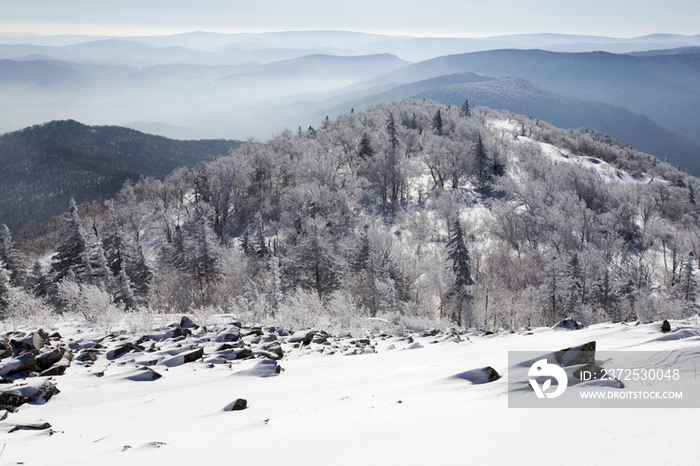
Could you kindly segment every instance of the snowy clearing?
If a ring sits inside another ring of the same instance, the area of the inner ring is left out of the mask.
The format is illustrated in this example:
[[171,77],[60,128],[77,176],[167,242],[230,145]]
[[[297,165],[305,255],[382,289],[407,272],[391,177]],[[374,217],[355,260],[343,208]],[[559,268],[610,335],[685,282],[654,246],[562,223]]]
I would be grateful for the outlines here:
[[[24,404],[0,423],[0,454],[3,464],[47,465],[100,464],[212,464],[233,462],[303,464],[324,461],[333,464],[539,464],[597,464],[615,457],[615,464],[667,464],[671,455],[675,464],[695,464],[700,451],[695,437],[700,423],[695,409],[508,409],[508,351],[553,351],[595,340],[599,350],[665,351],[686,350],[700,354],[700,329],[697,316],[672,323],[671,333],[660,333],[660,323],[606,323],[574,331],[545,328],[489,335],[449,332],[431,332],[394,335],[376,332],[358,336],[300,332],[290,335],[273,328],[252,329],[219,326],[203,328],[171,326],[152,332],[149,339],[127,334],[109,336],[81,325],[62,323],[48,333],[59,332],[51,341],[51,346],[67,345],[75,356],[64,375],[51,378],[61,391],[45,404]],[[488,366],[495,368],[502,377],[491,383],[478,383],[464,374]],[[52,429],[8,431],[16,425],[34,425],[49,422]],[[203,348],[202,357],[187,363],[177,358],[193,352],[193,348]],[[285,354],[278,362],[262,348],[279,346]],[[238,398],[247,399],[247,409],[227,412]],[[235,359],[242,350],[251,349],[257,359]],[[21,383],[28,378],[4,386],[3,391]],[[95,361],[86,356],[91,348]]]

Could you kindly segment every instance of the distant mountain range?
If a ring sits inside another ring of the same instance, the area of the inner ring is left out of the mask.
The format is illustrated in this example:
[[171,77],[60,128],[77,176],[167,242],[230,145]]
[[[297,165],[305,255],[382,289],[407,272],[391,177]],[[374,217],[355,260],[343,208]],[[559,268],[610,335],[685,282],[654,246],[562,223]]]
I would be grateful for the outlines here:
[[29,221],[42,222],[65,211],[71,197],[78,202],[111,199],[127,180],[137,181],[140,176],[163,178],[179,167],[192,167],[207,159],[222,156],[241,145],[238,141],[216,140],[178,141],[142,133],[131,129],[112,126],[87,126],[72,120],[50,122],[0,136],[0,196],[7,201],[0,204],[0,223],[5,223],[12,231],[18,231]]
[[585,127],[604,132],[664,159],[667,153],[670,160],[700,176],[700,36],[657,34],[629,39],[551,34],[515,35],[476,39],[454,38],[417,38],[335,31],[308,31],[258,34],[219,34],[203,32],[165,36],[119,38],[78,36],[0,36],[0,133],[52,120],[72,119],[95,125],[120,125],[179,139],[220,138],[265,140],[284,129],[318,125],[322,119],[380,102],[409,98],[431,98],[451,105],[468,98],[473,106],[484,105],[523,113],[563,127]]

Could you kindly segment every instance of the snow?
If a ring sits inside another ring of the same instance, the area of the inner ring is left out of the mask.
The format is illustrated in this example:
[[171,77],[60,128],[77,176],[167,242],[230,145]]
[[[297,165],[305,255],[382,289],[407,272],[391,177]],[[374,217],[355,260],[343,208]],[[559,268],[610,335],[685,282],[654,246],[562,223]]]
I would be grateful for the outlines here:
[[[362,351],[352,350],[353,336],[336,339],[332,345],[312,344],[301,346],[283,343],[285,354],[278,374],[276,361],[254,359],[218,364],[200,361],[177,365],[163,364],[174,352],[173,343],[157,343],[155,352],[130,353],[110,361],[104,354],[91,366],[74,361],[63,376],[54,379],[61,392],[43,405],[25,404],[0,423],[0,458],[6,465],[21,462],[26,465],[123,464],[307,464],[321,461],[336,465],[365,464],[583,464],[662,464],[695,464],[700,451],[695,437],[700,423],[695,409],[508,409],[508,351],[556,350],[596,340],[598,350],[670,351],[685,350],[700,354],[698,317],[688,320],[671,322],[674,333],[660,334],[660,323],[622,324],[599,324],[580,330],[555,330],[547,328],[485,336],[474,334],[366,335],[373,342]],[[105,334],[64,322],[56,329],[75,346],[100,340]],[[8,432],[15,424],[35,424],[50,421],[53,430]],[[196,333],[179,342],[204,344],[206,361],[215,345]],[[495,368],[502,378],[487,384],[477,375],[486,365]],[[161,361],[149,367],[163,376],[155,380],[144,376],[148,359]],[[226,411],[238,397],[248,400],[247,410]],[[129,340],[101,340],[111,350]]]

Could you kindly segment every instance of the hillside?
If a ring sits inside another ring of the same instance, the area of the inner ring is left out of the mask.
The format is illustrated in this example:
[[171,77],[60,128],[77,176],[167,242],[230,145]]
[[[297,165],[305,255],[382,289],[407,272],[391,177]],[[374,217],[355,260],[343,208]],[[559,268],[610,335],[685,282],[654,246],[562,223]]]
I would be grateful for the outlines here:
[[624,108],[636,113],[642,113],[667,129],[700,144],[700,136],[695,123],[700,117],[700,75],[697,70],[700,56],[695,54],[640,57],[600,52],[584,53],[558,53],[539,50],[497,50],[440,57],[405,67],[382,77],[386,81],[408,83],[443,75],[468,71],[494,77],[520,77],[556,93],[571,97],[605,103]]
[[496,109],[511,110],[516,113],[538,118],[561,128],[577,128],[582,127],[596,130],[612,135],[622,141],[630,143],[638,150],[650,153],[662,160],[668,155],[669,162],[687,169],[695,176],[700,176],[700,144],[694,142],[662,127],[644,115],[635,113],[623,108],[592,101],[568,97],[549,91],[522,78],[501,78],[501,79],[476,83],[462,83],[445,85],[412,95],[416,99],[431,99],[447,105],[460,106],[467,98],[471,106],[483,106]]
[[319,127],[282,132],[267,143],[249,141],[228,155],[170,175],[163,182],[146,178],[121,190],[110,205],[82,209],[72,206],[46,241],[38,237],[30,254],[51,260],[32,268],[15,258],[8,272],[15,287],[24,282],[57,309],[76,306],[91,319],[99,319],[101,309],[148,308],[165,312],[215,309],[238,313],[247,320],[279,320],[285,327],[303,327],[319,321],[342,326],[358,318],[450,320],[456,326],[498,330],[550,324],[570,316],[584,323],[687,317],[697,311],[700,208],[697,204],[698,179],[605,134],[585,129],[562,130],[538,119],[482,107],[467,111],[428,100],[382,104],[322,121]]
[[0,223],[5,223],[14,231],[18,231],[28,222],[42,222],[65,211],[71,197],[78,202],[102,201],[114,197],[126,180],[137,181],[141,176],[163,178],[177,168],[194,166],[205,160],[225,155],[238,146],[240,142],[223,140],[195,141],[178,141],[150,135],[129,129],[111,126],[87,126],[72,120],[50,122],[0,136],[0,169],[5,174],[0,181],[0,192],[5,199],[13,199],[0,207]]

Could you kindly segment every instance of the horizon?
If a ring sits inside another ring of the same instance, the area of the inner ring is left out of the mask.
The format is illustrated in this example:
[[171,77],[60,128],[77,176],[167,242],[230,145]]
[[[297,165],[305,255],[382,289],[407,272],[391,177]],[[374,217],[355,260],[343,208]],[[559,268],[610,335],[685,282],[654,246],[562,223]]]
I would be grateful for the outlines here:
[[97,35],[120,36],[170,35],[202,30],[225,34],[328,30],[349,31],[396,36],[429,37],[480,38],[508,35],[551,33],[558,34],[632,38],[658,33],[665,34],[695,35],[699,32],[696,19],[700,14],[700,4],[686,0],[668,0],[662,8],[649,0],[591,0],[585,5],[547,1],[524,6],[512,0],[499,0],[486,4],[455,4],[447,0],[438,0],[429,4],[413,0],[379,2],[368,0],[330,3],[318,0],[300,0],[294,3],[270,0],[253,3],[221,0],[155,0],[143,1],[127,0],[117,3],[107,3],[76,0],[61,2],[46,0],[30,0],[25,2],[4,5],[0,33],[21,33],[45,35]]

